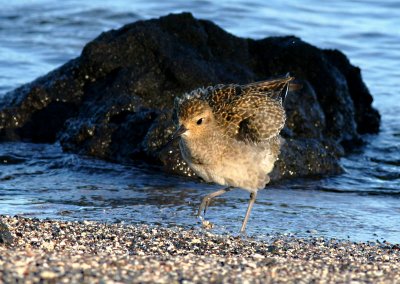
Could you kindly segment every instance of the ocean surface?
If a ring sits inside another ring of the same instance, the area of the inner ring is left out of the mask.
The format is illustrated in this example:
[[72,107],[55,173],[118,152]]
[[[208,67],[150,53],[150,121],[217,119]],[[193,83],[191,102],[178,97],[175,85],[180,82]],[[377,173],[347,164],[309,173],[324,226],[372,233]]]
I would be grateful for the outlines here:
[[[316,0],[263,1],[259,0],[243,1],[134,1],[124,0],[102,1],[65,1],[33,0],[0,1],[0,98],[7,92],[44,74],[78,56],[85,44],[102,32],[135,21],[188,10],[197,17],[211,20],[235,35],[259,39],[270,36],[295,35],[318,47],[342,50],[354,64],[361,68],[363,77],[374,97],[374,105],[382,115],[381,133],[363,137],[369,144],[341,161],[346,172],[341,175],[317,180],[311,179],[294,180],[271,186],[259,193],[247,229],[248,234],[262,238],[276,232],[304,237],[311,235],[357,241],[386,241],[400,244],[400,97],[399,93],[400,71],[400,2],[394,0],[378,1],[331,1],[325,5]],[[160,224],[166,226],[200,227],[200,221],[194,217],[202,196],[220,187],[165,174],[158,169],[142,165],[120,165],[64,153],[58,144],[1,143],[0,148],[0,214],[16,214],[33,217],[72,220],[88,219],[109,222]],[[205,218],[214,224],[214,232],[237,234],[248,203],[248,192],[236,190],[213,202]]]

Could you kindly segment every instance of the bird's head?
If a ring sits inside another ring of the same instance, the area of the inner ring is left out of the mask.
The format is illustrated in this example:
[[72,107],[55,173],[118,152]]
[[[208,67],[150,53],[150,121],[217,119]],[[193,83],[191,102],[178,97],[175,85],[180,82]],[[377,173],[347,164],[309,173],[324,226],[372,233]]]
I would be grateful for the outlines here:
[[214,122],[214,118],[213,113],[211,108],[207,102],[203,100],[195,98],[191,98],[182,101],[178,103],[176,107],[176,111],[178,122],[178,129],[174,135],[174,137],[181,137],[185,139],[197,139],[203,137],[207,137],[212,130],[212,126]]

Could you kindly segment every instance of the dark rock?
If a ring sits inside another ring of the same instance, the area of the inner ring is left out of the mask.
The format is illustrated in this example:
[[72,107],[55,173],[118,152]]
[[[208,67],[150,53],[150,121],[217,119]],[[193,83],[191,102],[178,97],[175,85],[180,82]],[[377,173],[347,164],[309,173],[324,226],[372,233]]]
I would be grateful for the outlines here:
[[357,125],[357,130],[359,134],[372,133],[376,133],[379,131],[380,123],[380,115],[378,111],[372,107],[373,99],[367,87],[362,80],[360,68],[351,65],[348,59],[344,54],[337,50],[324,50],[325,53],[333,64],[337,67],[344,76],[349,89],[349,92],[353,101],[355,109],[355,118]]
[[7,226],[7,225],[0,221],[0,244],[3,244],[8,245],[12,243],[13,242],[13,238]]
[[58,139],[65,150],[120,162],[144,160],[156,163],[163,162],[167,170],[187,175],[193,175],[180,156],[176,142],[169,142],[174,129],[172,108],[175,97],[198,87],[220,83],[247,83],[291,72],[304,87],[290,94],[285,103],[288,116],[287,125],[283,131],[286,142],[273,175],[276,179],[299,176],[333,174],[341,171],[338,160],[343,154],[343,146],[356,145],[360,140],[360,134],[378,132],[380,119],[379,114],[371,105],[372,98],[362,80],[359,69],[351,65],[346,57],[340,51],[321,50],[294,37],[274,37],[258,40],[238,38],[226,32],[211,22],[193,18],[192,14],[184,13],[146,21],[141,21],[104,33],[86,45],[80,56],[54,71],[7,94],[0,103],[0,140],[24,140],[53,143]]

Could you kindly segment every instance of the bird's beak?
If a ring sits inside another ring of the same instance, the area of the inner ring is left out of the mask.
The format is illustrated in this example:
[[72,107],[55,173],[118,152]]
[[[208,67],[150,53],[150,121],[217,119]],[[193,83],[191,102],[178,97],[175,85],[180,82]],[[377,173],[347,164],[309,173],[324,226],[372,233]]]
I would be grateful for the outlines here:
[[180,126],[174,134],[173,137],[173,139],[175,139],[179,137],[188,130],[183,124],[181,125]]

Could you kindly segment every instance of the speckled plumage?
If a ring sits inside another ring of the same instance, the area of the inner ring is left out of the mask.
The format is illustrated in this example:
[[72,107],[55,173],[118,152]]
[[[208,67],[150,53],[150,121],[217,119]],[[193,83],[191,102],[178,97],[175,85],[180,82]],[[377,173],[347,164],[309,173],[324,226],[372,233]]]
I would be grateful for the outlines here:
[[254,142],[264,141],[279,134],[285,123],[285,112],[282,106],[282,94],[285,94],[284,89],[293,78],[288,75],[283,78],[253,83],[245,85],[219,85],[202,88],[193,91],[186,95],[182,98],[177,100],[178,117],[182,119],[186,119],[196,113],[202,111],[207,104],[211,107],[215,117],[225,134],[232,138]]
[[[177,133],[180,138],[180,147],[183,158],[195,173],[207,181],[230,187],[236,187],[244,189],[251,193],[251,199],[246,217],[242,227],[243,232],[257,191],[265,186],[269,181],[268,173],[270,173],[279,154],[281,143],[279,132],[284,126],[286,116],[282,103],[289,87],[289,82],[294,78],[286,76],[281,78],[243,85],[220,85],[197,89],[177,99],[175,109],[180,127]],[[224,189],[208,196],[203,200],[199,213],[202,208],[206,209],[210,199],[231,189]]]

